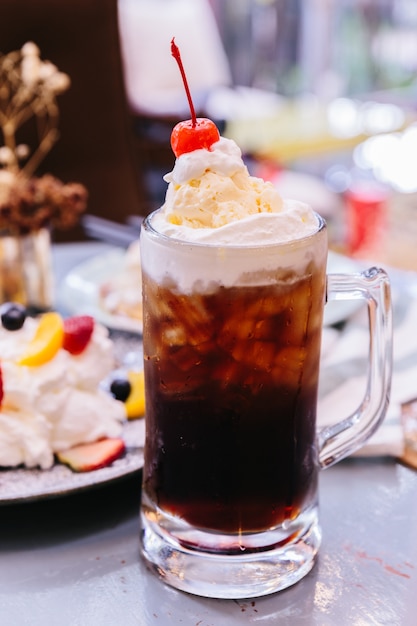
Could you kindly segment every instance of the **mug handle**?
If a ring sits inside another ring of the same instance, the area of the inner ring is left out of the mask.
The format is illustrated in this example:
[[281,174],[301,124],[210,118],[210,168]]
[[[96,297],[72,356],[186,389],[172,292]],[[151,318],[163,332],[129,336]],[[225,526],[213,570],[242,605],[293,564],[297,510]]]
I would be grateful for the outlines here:
[[329,467],[361,447],[382,422],[389,404],[392,372],[392,309],[389,277],[383,269],[372,267],[358,274],[349,275],[343,274],[328,274],[327,279],[327,302],[337,300],[365,300],[368,306],[370,342],[369,347],[369,363],[366,389],[364,397],[358,408],[348,417],[333,425],[327,426],[318,431],[319,464],[321,468]]

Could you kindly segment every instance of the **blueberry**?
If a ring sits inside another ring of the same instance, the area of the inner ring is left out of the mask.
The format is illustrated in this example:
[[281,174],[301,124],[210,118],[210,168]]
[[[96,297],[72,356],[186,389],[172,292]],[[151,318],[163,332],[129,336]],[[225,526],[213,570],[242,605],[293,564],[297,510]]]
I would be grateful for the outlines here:
[[2,324],[5,329],[11,331],[15,331],[21,329],[25,321],[27,314],[26,308],[20,304],[14,303],[4,303],[0,308],[0,315]]
[[113,380],[110,386],[110,390],[113,396],[118,400],[125,402],[129,396],[131,391],[131,383],[126,379],[118,378]]

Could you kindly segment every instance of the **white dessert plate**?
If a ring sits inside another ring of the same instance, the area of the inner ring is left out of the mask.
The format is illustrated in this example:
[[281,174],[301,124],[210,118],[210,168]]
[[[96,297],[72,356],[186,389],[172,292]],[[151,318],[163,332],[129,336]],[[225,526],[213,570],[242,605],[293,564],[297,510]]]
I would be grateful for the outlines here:
[[[102,255],[98,255],[79,265],[69,272],[63,282],[58,297],[59,305],[71,314],[89,314],[109,328],[137,333],[142,333],[142,324],[138,321],[127,316],[113,315],[105,311],[99,301],[99,291],[103,283],[123,272],[125,267],[125,251],[117,248]],[[327,303],[325,310],[324,321],[325,325],[334,325],[345,320],[358,309],[361,304],[357,301],[338,301]],[[354,273],[360,270],[357,262],[344,256],[330,251],[328,259],[328,273]]]
[[75,473],[67,466],[60,464],[56,464],[49,470],[17,468],[19,469],[0,469],[0,505],[15,504],[22,502],[38,500],[67,495],[101,485],[107,484],[135,473],[143,468],[143,450],[145,435],[145,429],[144,418],[127,422],[124,427],[123,435],[126,445],[126,452],[124,456],[113,462],[111,466],[88,472]]

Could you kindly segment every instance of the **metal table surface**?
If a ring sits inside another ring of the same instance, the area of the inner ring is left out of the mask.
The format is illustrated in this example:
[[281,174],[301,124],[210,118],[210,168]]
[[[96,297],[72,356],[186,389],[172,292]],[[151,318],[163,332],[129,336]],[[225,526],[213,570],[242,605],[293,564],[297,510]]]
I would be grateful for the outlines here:
[[[63,497],[0,507],[0,626],[7,626],[99,626],[172,626],[231,626],[248,624],[306,626],[329,626],[416,625],[417,618],[417,472],[389,458],[362,459],[353,458],[321,472],[320,481],[320,500],[323,541],[318,561],[310,574],[295,586],[269,597],[238,601],[203,599],[169,588],[147,570],[139,557],[138,539],[139,529],[140,472],[114,483]],[[55,249],[56,273],[58,282],[73,265],[106,249],[103,243],[62,244]]]

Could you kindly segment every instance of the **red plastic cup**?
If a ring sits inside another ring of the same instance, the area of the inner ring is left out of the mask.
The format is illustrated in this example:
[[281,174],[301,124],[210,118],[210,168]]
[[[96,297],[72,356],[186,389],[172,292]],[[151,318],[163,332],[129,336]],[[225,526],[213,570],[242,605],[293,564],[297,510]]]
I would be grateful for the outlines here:
[[388,191],[382,187],[363,185],[359,185],[351,189],[345,194],[346,206],[346,247],[349,255],[370,258],[379,252],[383,247],[387,226],[387,207]]

